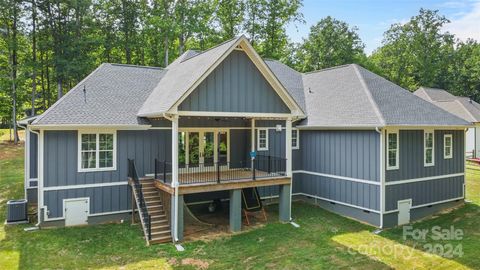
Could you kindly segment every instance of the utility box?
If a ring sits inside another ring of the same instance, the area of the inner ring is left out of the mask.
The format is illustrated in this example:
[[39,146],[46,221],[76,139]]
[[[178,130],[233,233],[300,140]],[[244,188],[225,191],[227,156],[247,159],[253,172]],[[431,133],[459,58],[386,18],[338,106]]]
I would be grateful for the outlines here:
[[28,215],[27,200],[23,199],[19,200],[9,200],[7,203],[7,218],[6,223],[9,224],[24,223],[28,223]]

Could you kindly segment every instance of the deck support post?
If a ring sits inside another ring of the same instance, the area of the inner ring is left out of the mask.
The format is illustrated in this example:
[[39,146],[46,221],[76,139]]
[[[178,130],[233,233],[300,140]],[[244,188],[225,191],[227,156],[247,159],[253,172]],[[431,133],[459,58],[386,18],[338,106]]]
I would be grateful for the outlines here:
[[230,218],[229,216],[230,224],[230,231],[232,232],[236,232],[241,231],[242,218],[241,207],[241,189],[233,189],[235,190],[230,190],[230,197],[229,206]]
[[291,219],[291,187],[290,183],[285,185],[280,185],[279,194],[279,220],[282,222],[289,222]]
[[178,198],[178,210],[177,229],[177,235],[178,241],[182,241],[184,237],[184,199],[183,195],[179,195]]

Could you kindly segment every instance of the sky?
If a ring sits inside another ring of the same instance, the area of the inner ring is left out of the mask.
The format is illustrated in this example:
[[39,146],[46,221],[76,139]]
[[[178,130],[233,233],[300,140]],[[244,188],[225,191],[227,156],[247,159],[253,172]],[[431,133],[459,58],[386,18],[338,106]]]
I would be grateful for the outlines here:
[[444,31],[448,31],[456,35],[459,39],[464,40],[468,38],[473,38],[480,42],[480,0],[420,0],[416,1],[412,0],[304,0],[301,10],[304,16],[305,24],[298,23],[289,25],[287,29],[287,33],[291,40],[295,42],[301,42],[303,38],[307,37],[311,26],[315,24],[323,18],[330,15],[335,18],[346,22],[351,26],[355,26],[359,28],[358,32],[360,37],[365,44],[365,51],[369,56],[372,51],[381,45],[383,33],[390,28],[390,25],[396,23],[405,23],[413,16],[417,15],[420,8],[439,10],[440,14],[445,16],[452,22],[444,27]]

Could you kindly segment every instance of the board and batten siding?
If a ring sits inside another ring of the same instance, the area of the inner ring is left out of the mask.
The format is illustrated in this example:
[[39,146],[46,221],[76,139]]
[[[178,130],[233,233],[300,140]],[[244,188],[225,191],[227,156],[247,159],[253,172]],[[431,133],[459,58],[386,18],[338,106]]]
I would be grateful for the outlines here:
[[131,189],[126,185],[119,186],[112,186],[104,187],[86,188],[63,190],[45,191],[44,201],[48,211],[48,218],[58,218],[63,217],[63,200],[73,198],[82,198],[86,197],[90,198],[90,214],[97,214],[122,211],[130,210],[132,205],[131,198]]
[[245,53],[241,51],[233,51],[230,55],[225,58],[221,64],[216,67],[214,71],[205,78],[198,86],[179,106],[178,111],[206,111],[229,112],[277,113],[290,113],[289,109],[264,77]]
[[[399,169],[390,170],[386,170],[386,182],[404,180],[427,177],[460,173],[464,173],[464,151],[465,147],[464,134],[464,130],[434,130],[434,153],[435,157],[434,162],[435,166],[424,167],[424,143],[423,130],[399,130]],[[453,134],[453,158],[449,159],[444,159],[443,153],[444,147],[444,134]]]
[[37,178],[38,176],[38,135],[30,131],[29,136],[29,164],[30,178]]
[[140,176],[154,172],[154,158],[171,160],[171,132],[168,130],[149,130],[147,131],[117,131],[117,147],[116,170],[108,171],[86,172],[78,172],[78,131],[45,131],[44,142],[44,187],[49,187],[75,185],[92,184],[127,181],[127,171],[128,173],[127,158],[135,159],[137,171]]
[[431,203],[460,198],[463,197],[464,187],[464,176],[458,176],[456,177],[452,177],[440,179],[407,183],[396,185],[387,185],[385,188],[385,195],[386,211],[397,210],[397,202],[400,200],[412,199],[412,206],[427,205]]
[[295,173],[294,180],[294,193],[299,192],[308,195],[315,196],[378,211],[380,207],[380,186],[375,184],[363,183],[313,174],[319,173],[377,182],[380,182],[380,135],[375,131],[327,131],[319,130],[313,131],[301,130],[300,135],[300,148],[299,157],[302,163],[295,166],[300,172]]

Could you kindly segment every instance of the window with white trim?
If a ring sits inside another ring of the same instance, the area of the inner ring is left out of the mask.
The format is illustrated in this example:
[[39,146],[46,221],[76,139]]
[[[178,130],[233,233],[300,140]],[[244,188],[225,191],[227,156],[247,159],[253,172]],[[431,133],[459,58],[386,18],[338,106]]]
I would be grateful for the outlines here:
[[115,170],[116,165],[116,153],[115,149],[116,143],[116,134],[113,132],[108,132],[90,133],[84,132],[86,133],[79,133],[79,165],[78,167],[79,171]]
[[434,131],[432,130],[425,130],[424,133],[424,166],[433,166],[434,164]]
[[387,132],[387,170],[399,169],[399,135],[398,131],[389,131],[391,132]]
[[292,140],[292,149],[299,149],[299,130],[297,129],[292,129],[291,142]]
[[444,137],[444,159],[449,159],[453,158],[453,138],[452,134],[445,134]]
[[268,149],[268,129],[258,129],[257,134],[257,150],[262,151],[267,151]]

